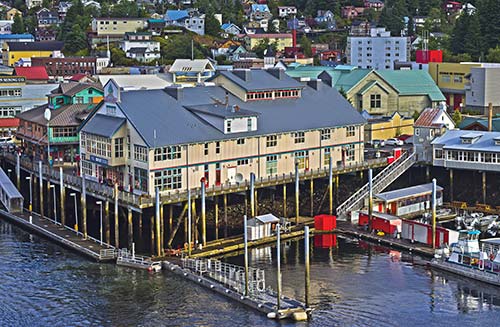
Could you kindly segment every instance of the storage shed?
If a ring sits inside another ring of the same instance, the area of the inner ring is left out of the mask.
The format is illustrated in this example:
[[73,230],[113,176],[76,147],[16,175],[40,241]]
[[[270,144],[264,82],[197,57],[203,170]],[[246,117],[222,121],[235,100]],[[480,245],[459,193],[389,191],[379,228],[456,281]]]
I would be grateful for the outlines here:
[[266,215],[255,216],[257,217],[247,220],[247,226],[248,240],[251,241],[271,236],[273,231],[275,227],[281,220],[275,216],[271,214],[264,214]]

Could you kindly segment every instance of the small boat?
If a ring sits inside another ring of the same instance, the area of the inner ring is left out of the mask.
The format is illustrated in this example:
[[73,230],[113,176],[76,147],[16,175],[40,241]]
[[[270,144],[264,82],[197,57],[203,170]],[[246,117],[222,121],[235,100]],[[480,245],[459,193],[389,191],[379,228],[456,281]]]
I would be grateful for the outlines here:
[[451,251],[446,251],[442,249],[436,251],[435,258],[430,262],[430,266],[436,268],[498,286],[500,286],[500,238],[492,238],[479,241],[480,231],[475,230],[471,231],[461,231],[458,242],[451,245]]

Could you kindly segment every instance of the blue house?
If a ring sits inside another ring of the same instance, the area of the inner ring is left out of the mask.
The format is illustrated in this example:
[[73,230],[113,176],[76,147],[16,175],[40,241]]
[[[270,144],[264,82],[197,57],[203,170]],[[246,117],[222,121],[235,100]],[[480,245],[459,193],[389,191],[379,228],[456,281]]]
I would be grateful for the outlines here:
[[241,33],[241,28],[234,24],[229,22],[221,25],[221,29],[226,33],[228,34],[237,35]]

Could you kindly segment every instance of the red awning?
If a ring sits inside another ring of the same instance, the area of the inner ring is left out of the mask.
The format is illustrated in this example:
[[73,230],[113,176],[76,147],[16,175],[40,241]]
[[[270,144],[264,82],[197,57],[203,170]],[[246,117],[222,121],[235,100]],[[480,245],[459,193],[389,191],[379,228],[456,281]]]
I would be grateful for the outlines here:
[[0,128],[15,127],[16,129],[19,125],[19,119],[17,118],[1,118],[0,121]]

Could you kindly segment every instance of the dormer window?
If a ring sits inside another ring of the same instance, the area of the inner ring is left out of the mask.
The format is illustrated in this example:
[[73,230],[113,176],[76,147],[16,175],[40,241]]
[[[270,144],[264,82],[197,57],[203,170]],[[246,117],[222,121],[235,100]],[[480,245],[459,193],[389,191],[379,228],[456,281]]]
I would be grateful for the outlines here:
[[469,133],[461,136],[460,136],[462,145],[463,144],[473,144],[482,137],[483,134],[481,133]]
[[226,119],[226,133],[231,133],[231,130],[232,120],[228,119],[227,121]]
[[495,137],[494,140],[495,145],[500,146],[500,137]]

